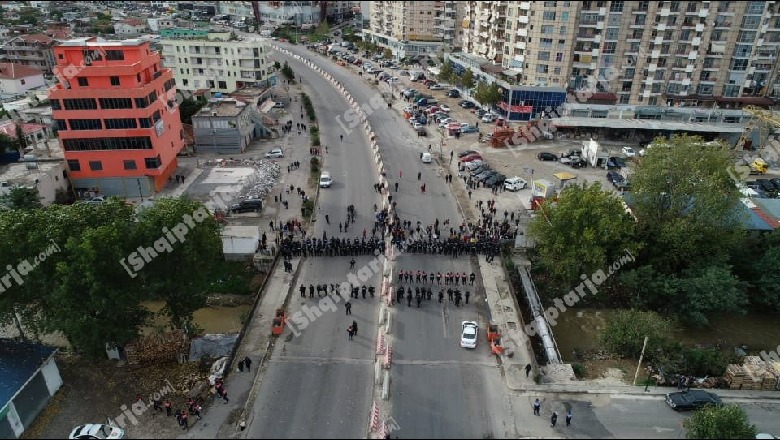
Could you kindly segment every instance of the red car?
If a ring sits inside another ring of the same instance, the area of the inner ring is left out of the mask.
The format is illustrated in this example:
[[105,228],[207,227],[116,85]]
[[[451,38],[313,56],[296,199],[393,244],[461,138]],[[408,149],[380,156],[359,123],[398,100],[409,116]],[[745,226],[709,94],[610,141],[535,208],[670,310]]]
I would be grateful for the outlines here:
[[461,161],[460,162],[464,163],[471,162],[475,160],[483,160],[482,156],[478,154],[472,154],[470,155],[469,155],[459,159]]

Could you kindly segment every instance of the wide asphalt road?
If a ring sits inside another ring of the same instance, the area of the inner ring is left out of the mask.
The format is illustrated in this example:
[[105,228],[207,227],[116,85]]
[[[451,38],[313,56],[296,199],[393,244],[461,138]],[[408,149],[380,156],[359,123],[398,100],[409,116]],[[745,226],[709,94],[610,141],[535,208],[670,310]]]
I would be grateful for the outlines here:
[[[504,437],[505,418],[512,418],[503,407],[504,387],[499,369],[489,351],[484,332],[488,318],[483,295],[472,288],[471,304],[456,309],[454,303],[438,304],[436,287],[433,301],[425,301],[419,310],[414,302],[410,311],[405,303],[396,307],[392,331],[395,341],[390,393],[393,419],[397,429],[392,433],[402,438],[467,438]],[[462,221],[455,201],[437,163],[423,164],[420,160],[420,153],[428,150],[429,138],[418,138],[412,128],[393,110],[377,105],[379,92],[359,77],[329,60],[302,47],[285,45],[290,50],[315,62],[345,86],[359,104],[364,104],[369,121],[375,131],[391,188],[398,182],[400,190],[391,192],[400,218],[424,226],[449,219],[452,227],[457,227]],[[394,272],[403,269],[447,272],[453,270],[469,273],[476,270],[467,256],[454,260],[446,256],[402,254],[397,255]],[[477,350],[460,349],[461,323],[465,320],[476,320],[482,328]],[[334,121],[351,137],[360,127],[352,128],[346,124],[348,118]],[[442,234],[448,234],[448,227],[442,226]],[[424,194],[420,188],[423,183],[427,186]],[[432,152],[439,152],[436,144]]]
[[[365,438],[373,394],[375,345],[380,298],[352,300],[352,316],[345,316],[344,303],[316,298],[300,298],[298,285],[337,284],[348,280],[347,274],[366,267],[372,275],[365,285],[374,285],[378,293],[382,272],[367,264],[375,257],[356,257],[356,270],[349,271],[349,257],[310,257],[304,260],[289,306],[289,313],[294,317],[297,313],[304,318],[293,319],[275,347],[253,408],[253,418],[245,433],[248,438]],[[369,235],[373,224],[373,205],[379,203],[378,194],[371,189],[379,177],[363,131],[356,131],[341,141],[330,120],[333,115],[344,114],[348,106],[342,95],[328,81],[293,59],[275,51],[274,56],[281,61],[287,60],[298,78],[302,78],[317,113],[323,147],[328,145],[328,153],[324,155],[324,167],[334,179],[333,187],[320,190],[317,218],[312,234],[319,239],[324,231],[328,236],[355,237],[366,227]],[[346,220],[346,206],[354,204],[358,213],[355,224],[344,234],[339,233],[338,223]],[[348,340],[346,329],[355,320],[360,331],[353,341]],[[324,221],[327,213],[330,218],[330,226]]]

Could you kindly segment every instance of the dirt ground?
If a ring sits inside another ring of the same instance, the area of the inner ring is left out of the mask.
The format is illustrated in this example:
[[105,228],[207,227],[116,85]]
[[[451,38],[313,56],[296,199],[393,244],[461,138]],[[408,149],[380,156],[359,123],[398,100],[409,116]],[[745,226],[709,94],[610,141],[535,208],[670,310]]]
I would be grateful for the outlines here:
[[[591,380],[599,382],[607,381],[611,381],[615,383],[629,384],[633,381],[633,377],[636,367],[636,360],[622,359],[610,359],[606,360],[590,360],[580,363],[586,368],[586,380]],[[640,377],[639,380],[645,379]]]
[[[137,395],[142,395],[144,402],[149,403],[149,409],[136,417],[138,424],[128,423],[125,429],[127,438],[175,438],[181,430],[173,417],[167,417],[162,413],[155,413],[147,397],[166,388],[168,382],[176,388],[175,392],[166,395],[176,408],[185,409],[187,396],[181,391],[184,380],[193,375],[199,375],[205,378],[205,374],[198,371],[199,365],[195,363],[180,365],[174,362],[168,364],[143,367],[129,366],[120,366],[114,361],[89,361],[61,354],[56,361],[63,380],[63,385],[46,408],[41,413],[30,428],[22,435],[23,439],[54,438],[66,438],[72,429],[81,424],[92,423],[106,423],[106,418],[115,419],[122,415],[121,405],[131,406]],[[190,423],[198,423],[193,416]]]

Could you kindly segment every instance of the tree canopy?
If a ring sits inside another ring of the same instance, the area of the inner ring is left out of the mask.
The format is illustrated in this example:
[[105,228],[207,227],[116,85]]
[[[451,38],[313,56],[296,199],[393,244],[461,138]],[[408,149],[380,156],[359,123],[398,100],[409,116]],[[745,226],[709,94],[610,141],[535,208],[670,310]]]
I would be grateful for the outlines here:
[[484,106],[492,107],[495,104],[501,100],[501,93],[499,87],[495,82],[489,85],[482,81],[478,81],[474,97],[478,102]]
[[735,404],[728,405],[711,406],[700,409],[693,413],[691,417],[683,422],[683,425],[686,430],[686,438],[691,439],[755,439],[758,431],[755,425],[750,424],[748,417],[744,410],[739,406]]
[[36,188],[14,187],[7,194],[0,196],[0,204],[7,209],[34,209],[42,207],[41,198]]
[[[101,356],[107,343],[124,344],[134,339],[150,314],[141,301],[160,298],[166,302],[165,313],[174,327],[190,322],[193,311],[204,304],[204,293],[199,285],[211,272],[209,268],[220,255],[221,245],[216,222],[201,203],[184,200],[160,199],[151,207],[137,213],[134,208],[117,199],[111,199],[99,205],[81,203],[68,206],[54,205],[41,209],[0,211],[0,238],[4,251],[0,256],[0,265],[15,267],[21,278],[4,288],[0,297],[0,321],[9,323],[15,311],[21,316],[25,327],[37,333],[61,331],[74,348],[88,355]],[[206,217],[188,226],[184,241],[171,238],[175,227],[200,210]],[[154,250],[157,255],[147,252],[148,260],[137,260],[141,248]],[[141,261],[140,268],[134,262]]]

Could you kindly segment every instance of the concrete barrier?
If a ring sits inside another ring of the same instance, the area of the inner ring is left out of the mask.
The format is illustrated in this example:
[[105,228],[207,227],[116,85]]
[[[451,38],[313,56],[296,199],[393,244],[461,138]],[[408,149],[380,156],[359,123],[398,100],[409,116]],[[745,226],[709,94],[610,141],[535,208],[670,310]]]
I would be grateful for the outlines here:
[[377,386],[381,385],[381,384],[383,373],[380,361],[378,359],[375,363],[375,383]]
[[385,371],[383,384],[382,395],[382,399],[384,400],[388,400],[389,398],[389,371]]

